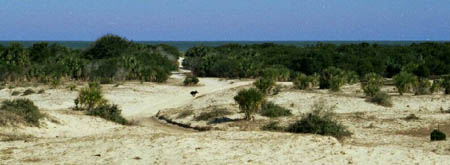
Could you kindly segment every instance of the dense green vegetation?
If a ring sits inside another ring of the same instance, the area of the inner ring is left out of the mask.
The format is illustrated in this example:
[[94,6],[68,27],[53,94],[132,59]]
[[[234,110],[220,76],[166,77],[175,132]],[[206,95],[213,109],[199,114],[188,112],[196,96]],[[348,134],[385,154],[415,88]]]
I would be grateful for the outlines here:
[[191,70],[198,76],[226,77],[233,78],[243,78],[275,75],[277,79],[286,80],[286,74],[299,72],[307,75],[320,74],[329,67],[333,67],[347,72],[352,71],[360,77],[362,77],[369,73],[373,73],[389,78],[402,72],[414,73],[417,77],[432,77],[444,75],[450,73],[450,43],[423,43],[400,46],[371,44],[366,43],[341,45],[329,44],[320,43],[312,46],[300,47],[281,45],[267,43],[263,44],[248,45],[230,44],[217,47],[211,47],[199,46],[189,49],[186,53],[186,58],[183,65]]
[[137,80],[144,81],[163,82],[168,79],[171,71],[177,69],[177,60],[180,54],[176,48],[166,45],[149,45],[139,44],[114,35],[109,34],[100,38],[85,49],[72,49],[56,44],[49,44],[45,42],[35,43],[30,47],[26,48],[19,43],[12,43],[6,47],[0,46],[0,81],[35,81],[45,83],[57,84],[62,80],[83,80],[107,82],[111,82],[117,80]]
[[251,89],[246,89],[240,90],[236,96],[234,98],[235,102],[239,104],[239,107],[241,111],[245,114],[245,120],[252,120],[254,114],[260,111],[261,107],[265,100],[265,95],[259,89],[255,88],[249,88]]

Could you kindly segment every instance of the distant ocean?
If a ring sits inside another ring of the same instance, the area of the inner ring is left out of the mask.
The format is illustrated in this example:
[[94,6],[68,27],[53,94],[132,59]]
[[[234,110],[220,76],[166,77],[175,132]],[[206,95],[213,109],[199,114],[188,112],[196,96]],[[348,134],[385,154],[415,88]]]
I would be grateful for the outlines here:
[[[287,45],[292,45],[296,46],[301,47],[309,45],[313,45],[319,42],[324,43],[331,43],[339,45],[340,44],[352,44],[365,42],[370,43],[374,43],[382,45],[408,45],[413,43],[432,42],[449,42],[447,41],[135,41],[139,43],[150,44],[166,44],[177,47],[181,51],[185,51],[192,47],[201,45],[206,46],[220,46],[226,44],[232,43],[245,44],[252,44],[271,43]],[[80,49],[87,48],[93,41],[44,41],[50,43],[57,43],[71,48]],[[25,47],[29,47],[33,44],[42,41],[0,41],[0,44],[5,46],[12,42],[18,42],[22,43]]]

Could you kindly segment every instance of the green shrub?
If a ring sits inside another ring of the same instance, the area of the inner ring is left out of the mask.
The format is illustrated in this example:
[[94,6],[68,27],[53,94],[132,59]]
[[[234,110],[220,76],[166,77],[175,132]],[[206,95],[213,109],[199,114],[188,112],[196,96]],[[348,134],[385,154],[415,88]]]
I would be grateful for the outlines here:
[[21,94],[22,93],[18,91],[14,91],[10,94],[13,96],[17,96]]
[[308,76],[302,73],[302,74],[299,75],[295,78],[294,78],[293,82],[294,86],[296,89],[300,89],[302,90],[307,89],[313,87],[313,85],[314,77],[310,76]]
[[263,116],[274,118],[284,116],[290,116],[292,115],[291,110],[284,108],[275,104],[271,102],[267,102],[263,104],[262,105],[262,109],[260,113]]
[[[95,108],[98,106],[106,103],[106,101],[103,97],[102,91],[100,85],[97,83],[89,83],[89,87],[81,89],[78,96],[75,100],[76,109],[86,110],[90,110]],[[80,105],[80,107],[77,106]]]
[[348,72],[344,72],[344,75],[346,79],[346,83],[350,84],[354,84],[358,83],[360,79],[359,78],[358,74],[354,71],[346,71]]
[[373,97],[376,93],[380,91],[380,90],[383,85],[383,79],[380,75],[373,73],[369,73],[365,75],[361,83],[361,87],[366,95],[366,96]]
[[329,89],[332,91],[339,91],[341,86],[343,86],[346,81],[346,79],[344,71],[340,69],[334,67],[330,67],[326,69],[325,69],[320,76],[319,81],[319,85],[321,89]]
[[263,78],[256,80],[254,83],[255,87],[261,91],[261,92],[265,94],[269,94],[275,85],[275,81],[273,79],[267,78]]
[[377,92],[373,97],[369,97],[368,96],[367,101],[383,106],[388,107],[392,107],[392,103],[391,96],[385,92]]
[[125,125],[129,123],[126,119],[121,116],[121,111],[118,107],[117,105],[102,104],[94,108],[87,111],[87,115],[98,116],[107,120],[109,120],[120,124]]
[[231,115],[233,113],[227,110],[228,109],[224,109],[218,108],[220,109],[213,109],[212,111],[208,112],[204,112],[200,113],[200,115],[195,117],[195,120],[200,121],[205,121],[213,119],[218,117],[222,117],[227,115]]
[[421,78],[423,79],[420,79],[418,85],[417,84],[415,91],[416,89],[415,95],[424,95],[431,94],[431,84],[429,80],[425,78]]
[[36,93],[41,94],[45,93],[45,90],[43,89],[41,89]]
[[34,104],[31,100],[25,99],[17,99],[15,100],[6,100],[2,102],[3,105],[1,106],[0,111],[5,111],[13,113],[17,115],[22,118],[25,122],[26,123],[35,126],[39,126],[39,119],[43,117],[43,116],[39,111],[38,107],[34,105]]
[[71,91],[77,90],[75,89],[77,88],[76,84],[70,84],[66,87]]
[[302,119],[297,121],[293,124],[289,125],[286,131],[294,133],[309,133],[322,135],[329,136],[333,136],[337,138],[340,138],[351,135],[351,132],[347,130],[345,126],[333,119],[335,115],[332,111],[333,111],[334,107],[327,107],[324,102],[320,102],[313,105],[313,111],[309,113],[302,117]]
[[199,81],[198,77],[194,76],[196,75],[191,74],[187,74],[185,79],[183,83],[184,83],[185,86],[195,85],[199,83]]
[[35,92],[35,91],[31,89],[28,89],[24,91],[22,95],[22,96],[26,96],[32,94],[36,93]]
[[413,74],[406,72],[402,72],[393,77],[395,85],[400,95],[403,95],[403,93],[407,92],[414,88],[417,84],[417,76],[416,76]]
[[253,114],[259,111],[261,105],[264,101],[264,94],[257,89],[255,88],[251,88],[249,89],[244,89],[238,92],[238,95],[234,97],[234,99],[239,105],[241,112],[245,113],[245,120],[251,120],[253,116]]
[[443,87],[445,91],[445,94],[450,94],[450,76],[446,76],[443,80],[440,85],[441,85],[442,89]]
[[435,79],[437,80],[433,80],[433,82],[430,88],[430,93],[432,93],[439,92],[441,89],[442,80],[440,79]]
[[430,140],[433,141],[439,141],[446,140],[446,134],[442,132],[439,130],[436,129],[432,131],[430,135]]
[[287,68],[283,66],[275,66],[273,67],[267,68],[262,71],[262,73],[261,77],[262,77],[265,79],[271,79],[275,81],[288,81],[290,76],[290,70]]
[[263,130],[268,131],[283,131],[286,129],[283,127],[279,126],[279,122],[275,121],[273,121],[267,124],[260,128]]

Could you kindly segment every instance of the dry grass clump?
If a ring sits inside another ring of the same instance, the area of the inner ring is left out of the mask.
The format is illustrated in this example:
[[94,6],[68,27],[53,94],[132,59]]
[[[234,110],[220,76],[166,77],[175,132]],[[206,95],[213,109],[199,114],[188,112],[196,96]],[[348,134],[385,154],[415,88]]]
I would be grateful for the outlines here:
[[193,111],[191,110],[187,110],[185,111],[184,111],[179,114],[178,113],[177,119],[180,119],[185,118],[189,116],[193,115]]
[[391,107],[393,106],[391,98],[391,96],[385,92],[377,92],[373,97],[369,97],[368,96],[367,101],[370,102],[383,106],[387,107]]
[[15,125],[18,124],[27,124],[33,126],[39,126],[39,119],[43,117],[38,108],[34,104],[31,100],[25,99],[17,99],[15,100],[6,100],[1,103],[3,104],[0,108],[0,124],[4,125],[11,124]]
[[200,121],[207,121],[215,118],[227,116],[232,114],[233,113],[227,110],[228,109],[220,108],[216,108],[211,111],[207,112],[203,112],[198,116],[195,117],[195,120]]

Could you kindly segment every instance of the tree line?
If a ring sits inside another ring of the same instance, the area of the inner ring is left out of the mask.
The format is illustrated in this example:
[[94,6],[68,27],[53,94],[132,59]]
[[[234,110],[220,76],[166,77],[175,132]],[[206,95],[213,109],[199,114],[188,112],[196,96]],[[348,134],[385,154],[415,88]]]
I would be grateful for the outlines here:
[[200,76],[235,78],[253,78],[268,75],[277,75],[277,78],[283,80],[289,79],[293,80],[295,76],[303,74],[310,75],[320,74],[331,68],[336,68],[358,76],[362,77],[369,73],[374,73],[389,78],[402,72],[406,72],[411,73],[421,78],[429,78],[447,75],[450,71],[450,43],[444,43],[429,42],[425,43],[414,43],[410,45],[403,46],[371,44],[367,43],[340,45],[320,43],[313,45],[302,47],[279,45],[270,43],[249,45],[231,44],[215,47],[198,46],[190,49],[185,54],[186,58],[183,63],[183,66],[192,70],[195,75]]
[[51,44],[44,42],[36,43],[27,49],[21,43],[12,43],[7,46],[0,45],[0,81],[35,81],[45,83],[57,83],[63,79],[70,80],[79,80],[109,82],[128,80],[134,80],[158,82],[163,82],[167,80],[170,75],[170,72],[177,69],[177,60],[181,54],[177,48],[167,45],[148,45],[135,43],[119,36],[108,34],[99,38],[86,49],[73,49],[56,44]]

